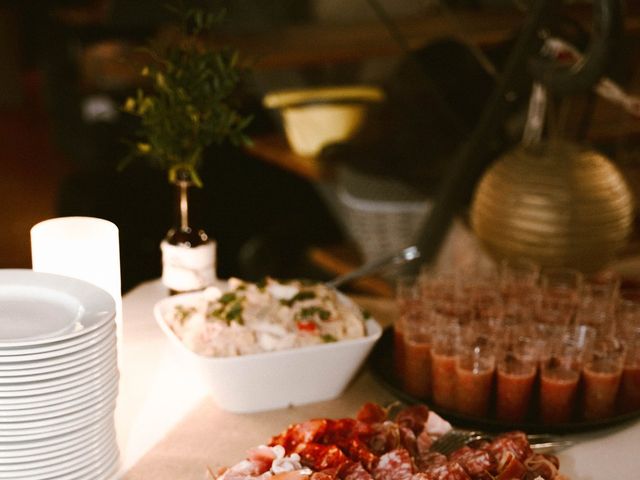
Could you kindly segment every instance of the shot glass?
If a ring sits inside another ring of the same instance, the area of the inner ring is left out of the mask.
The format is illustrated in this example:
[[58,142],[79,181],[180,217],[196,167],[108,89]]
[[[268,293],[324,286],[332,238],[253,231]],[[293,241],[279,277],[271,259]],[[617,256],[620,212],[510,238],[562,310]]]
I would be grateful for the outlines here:
[[404,357],[403,374],[403,387],[406,392],[415,397],[423,399],[429,399],[431,395],[431,335],[432,331],[429,319],[429,313],[425,313],[420,317],[404,323],[404,331],[403,336],[404,344],[403,353]]
[[541,290],[544,300],[549,303],[558,302],[563,305],[567,302],[575,306],[582,292],[584,281],[584,276],[579,271],[569,268],[552,268],[543,271],[541,275]]
[[624,413],[640,410],[640,325],[633,328],[628,328],[625,337],[625,346],[626,350],[619,395],[618,400],[619,410]]
[[586,325],[594,328],[598,336],[604,337],[613,335],[615,330],[616,324],[615,305],[612,298],[605,297],[603,298],[598,295],[594,295],[591,293],[584,293],[578,300],[575,317],[575,323],[578,325]]
[[594,420],[606,418],[613,416],[615,412],[617,394],[620,386],[625,359],[625,345],[614,337],[598,338],[596,344],[585,364],[583,371],[584,386],[583,417],[588,420]]
[[540,267],[537,263],[525,258],[516,258],[514,259],[504,259],[500,264],[499,274],[500,276],[500,289],[506,303],[510,303],[514,302],[521,305],[527,303],[527,298],[537,291],[540,272]]
[[586,357],[589,353],[595,337],[595,332],[592,328],[585,326],[580,326],[567,330],[564,334],[550,345],[550,356],[541,364],[540,379],[540,392],[539,397],[540,417],[543,423],[550,424],[557,424],[571,421],[577,413],[578,389],[584,362]]
[[396,283],[396,303],[398,312],[398,316],[394,323],[394,341],[393,360],[395,372],[400,379],[404,380],[405,374],[406,354],[405,350],[406,342],[404,337],[407,326],[417,322],[420,322],[424,313],[424,305],[420,291],[415,276],[403,276],[398,279]]
[[473,293],[472,299],[474,320],[475,327],[482,329],[491,336],[497,335],[503,324],[505,312],[505,307],[502,297],[497,289],[493,288],[484,288],[482,289],[476,289]]
[[432,389],[432,397],[435,404],[443,408],[451,410],[455,410],[456,406],[456,399],[455,394],[457,382],[456,380],[457,346],[460,333],[460,326],[458,321],[433,311],[434,326],[432,337],[431,355]]
[[615,310],[616,318],[615,325],[616,335],[622,338],[629,332],[633,332],[638,329],[640,329],[640,298],[637,300],[632,300],[625,298],[620,298],[617,303]]
[[465,415],[480,417],[486,416],[489,410],[495,370],[495,348],[493,339],[475,323],[462,330],[458,343],[456,366],[456,411]]
[[538,369],[538,350],[535,340],[530,334],[530,330],[524,326],[514,326],[506,329],[497,364],[496,383],[496,417],[502,421],[517,422],[524,421],[529,414],[533,389]]

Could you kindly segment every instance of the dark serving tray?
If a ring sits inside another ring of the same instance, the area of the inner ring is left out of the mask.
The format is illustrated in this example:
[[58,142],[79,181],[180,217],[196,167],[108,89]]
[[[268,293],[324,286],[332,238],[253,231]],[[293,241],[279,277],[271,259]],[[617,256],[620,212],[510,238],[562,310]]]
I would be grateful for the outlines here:
[[504,422],[491,417],[472,417],[441,408],[431,404],[423,399],[413,397],[402,389],[399,378],[395,374],[393,364],[393,332],[392,328],[387,328],[380,339],[374,347],[368,359],[368,365],[376,378],[383,386],[392,392],[401,400],[409,404],[424,403],[441,416],[458,427],[480,429],[490,431],[521,430],[530,433],[552,433],[561,434],[592,431],[620,424],[640,417],[640,411],[617,415],[606,419],[590,421],[578,420],[570,422],[555,424],[545,424],[533,421],[520,423]]

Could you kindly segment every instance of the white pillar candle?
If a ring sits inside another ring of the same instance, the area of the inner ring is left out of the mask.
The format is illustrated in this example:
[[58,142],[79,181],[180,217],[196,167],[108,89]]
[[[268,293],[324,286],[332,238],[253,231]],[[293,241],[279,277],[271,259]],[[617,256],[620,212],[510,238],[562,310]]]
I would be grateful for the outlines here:
[[62,217],[42,221],[31,228],[31,243],[32,265],[34,271],[57,274],[84,280],[101,288],[114,297],[116,308],[116,322],[118,339],[122,340],[122,306],[119,243],[119,233],[116,225],[106,220],[92,217]]

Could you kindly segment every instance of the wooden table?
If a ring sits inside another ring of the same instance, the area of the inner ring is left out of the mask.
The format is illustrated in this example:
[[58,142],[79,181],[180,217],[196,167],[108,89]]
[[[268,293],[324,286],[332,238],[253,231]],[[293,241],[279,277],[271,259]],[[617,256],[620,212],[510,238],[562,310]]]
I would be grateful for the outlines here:
[[[262,413],[248,414],[233,414],[220,410],[207,395],[205,390],[188,371],[182,371],[174,361],[165,339],[153,318],[153,304],[167,294],[158,280],[140,285],[124,297],[124,333],[121,354],[121,372],[120,391],[116,413],[116,425],[123,466],[119,478],[130,480],[204,480],[208,466],[213,470],[243,460],[246,449],[263,443],[292,423],[315,417],[351,417],[364,402],[371,401],[385,404],[395,400],[393,394],[382,387],[365,368],[342,395],[334,400]],[[616,427],[585,434],[570,436],[577,442],[574,446],[560,453],[561,471],[574,480],[633,480],[639,478],[640,466],[640,419]],[[395,315],[393,302],[383,299],[355,298],[383,324],[391,323]]]

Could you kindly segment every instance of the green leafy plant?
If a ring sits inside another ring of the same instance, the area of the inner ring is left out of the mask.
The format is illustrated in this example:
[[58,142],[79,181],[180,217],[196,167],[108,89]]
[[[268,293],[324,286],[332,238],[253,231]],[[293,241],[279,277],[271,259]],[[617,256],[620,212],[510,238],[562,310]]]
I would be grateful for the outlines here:
[[240,65],[238,52],[226,47],[214,48],[206,42],[207,37],[224,18],[224,11],[213,13],[195,8],[171,7],[181,21],[179,40],[165,38],[152,41],[145,50],[149,54],[150,62],[142,68],[141,75],[150,82],[148,87],[138,89],[135,95],[127,98],[123,110],[140,118],[140,129],[124,164],[137,157],[147,158],[152,165],[167,171],[170,181],[175,181],[178,173],[183,170],[195,185],[203,186],[198,171],[203,159],[203,153],[208,146],[229,141],[236,146],[251,143],[244,131],[253,118],[241,114],[234,103],[244,69]]

